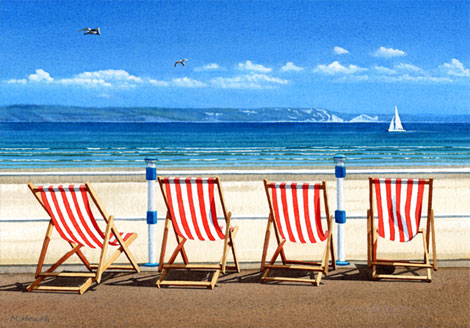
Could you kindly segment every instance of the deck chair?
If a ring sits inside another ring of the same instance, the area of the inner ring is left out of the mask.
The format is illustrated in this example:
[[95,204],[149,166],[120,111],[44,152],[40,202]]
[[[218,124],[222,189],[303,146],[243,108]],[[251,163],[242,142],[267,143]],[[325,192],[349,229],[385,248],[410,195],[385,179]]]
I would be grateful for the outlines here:
[[[300,183],[274,183],[264,179],[264,184],[270,210],[265,237],[260,269],[264,272],[260,282],[273,281],[289,281],[307,283],[312,283],[315,287],[319,285],[323,274],[327,275],[329,266],[336,270],[332,232],[332,218],[329,213],[326,186],[326,182],[316,184]],[[326,240],[325,248],[321,262],[310,261],[288,260],[285,255],[284,246],[287,241],[295,243],[312,244]],[[269,276],[271,269],[277,269],[300,270],[317,272],[316,279],[304,278],[274,277]],[[265,264],[270,238],[271,226],[274,226],[275,237],[278,245],[269,263]],[[323,193],[327,230],[323,230],[321,219],[321,193]],[[282,264],[275,263],[280,254]],[[331,255],[331,265],[328,263]]]
[[[50,219],[37,266],[35,276],[36,280],[27,287],[27,291],[39,290],[46,291],[77,292],[82,295],[90,286],[93,282],[100,283],[103,271],[110,269],[140,271],[138,266],[128,247],[137,237],[137,233],[120,233],[115,226],[113,216],[108,216],[98,199],[95,192],[88,182],[84,185],[35,186],[31,183],[27,184],[35,197],[49,215]],[[47,270],[43,272],[42,269],[52,233],[55,228],[59,234],[72,248]],[[88,278],[80,286],[76,287],[39,285],[47,277],[71,277]],[[78,256],[89,272],[53,272],[74,254]],[[100,248],[101,252],[98,265],[92,265],[82,252],[82,247]],[[105,233],[101,230],[92,212],[88,196],[88,194],[106,223]],[[131,265],[111,265],[121,253],[125,254]],[[116,251],[106,260],[108,246],[120,246]]]
[[[387,279],[420,280],[431,281],[431,268],[437,270],[434,222],[434,213],[432,207],[432,201],[433,179],[381,179],[369,177],[369,191],[370,207],[367,213],[368,223],[368,265],[372,270],[372,279]],[[423,239],[424,257],[423,261],[403,261],[377,258],[377,250],[378,236],[391,241],[402,242],[411,241],[418,233],[422,234]],[[377,274],[377,265],[384,266],[426,268],[426,275]],[[427,222],[425,228],[420,229],[421,217],[425,187],[428,186]],[[430,238],[432,238],[432,247],[433,263],[431,264],[429,258],[429,252]],[[374,197],[377,213],[377,229],[374,216]]]
[[[213,289],[221,272],[225,274],[226,270],[240,271],[234,243],[234,238],[239,227],[230,227],[231,213],[226,211],[219,178],[164,178],[158,177],[158,179],[165,203],[167,207],[167,212],[161,250],[159,271],[162,272],[156,284],[159,289],[161,285],[178,286],[198,286]],[[224,240],[224,244],[221,259],[218,264],[189,264],[184,245],[187,240],[212,241]],[[200,281],[164,280],[169,270],[180,270],[183,269],[205,271],[214,271],[211,281]],[[170,221],[176,236],[177,245],[168,261],[164,264]],[[216,204],[217,198],[221,207],[226,225],[225,230],[219,225],[217,219]],[[234,266],[228,266],[226,262],[229,249],[231,250],[234,262]],[[184,263],[178,264],[174,263],[179,253]]]

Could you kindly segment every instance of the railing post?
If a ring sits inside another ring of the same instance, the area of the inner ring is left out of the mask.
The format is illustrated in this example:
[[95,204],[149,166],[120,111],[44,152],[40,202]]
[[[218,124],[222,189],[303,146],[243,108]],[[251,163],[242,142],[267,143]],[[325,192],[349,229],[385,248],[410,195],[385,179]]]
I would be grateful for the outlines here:
[[345,260],[344,239],[345,228],[346,218],[346,213],[344,209],[344,194],[343,181],[346,176],[346,172],[345,161],[346,157],[343,155],[338,155],[333,158],[336,164],[335,169],[335,174],[337,181],[337,208],[335,212],[335,221],[338,227],[338,234],[337,238],[338,242],[337,253],[337,265],[349,265],[350,263]]
[[146,158],[145,160],[147,164],[146,171],[146,179],[148,183],[148,189],[147,193],[148,197],[148,208],[146,217],[148,226],[148,262],[143,265],[153,267],[160,265],[157,263],[156,246],[156,228],[157,220],[156,201],[155,197],[156,185],[156,167],[155,163],[156,159],[150,158]]

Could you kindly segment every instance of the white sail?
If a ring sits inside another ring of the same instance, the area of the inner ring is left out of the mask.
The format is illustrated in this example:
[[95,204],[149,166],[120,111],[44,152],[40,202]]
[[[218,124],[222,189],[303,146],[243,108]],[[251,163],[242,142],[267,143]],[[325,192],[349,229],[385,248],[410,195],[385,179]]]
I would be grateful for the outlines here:
[[401,123],[401,121],[398,113],[397,106],[395,106],[395,113],[390,123],[388,131],[391,132],[403,132],[405,131]]
[[401,122],[400,118],[398,114],[397,106],[395,106],[395,130],[404,130],[402,125]]
[[388,129],[389,132],[394,131],[395,127],[394,117],[393,116]]

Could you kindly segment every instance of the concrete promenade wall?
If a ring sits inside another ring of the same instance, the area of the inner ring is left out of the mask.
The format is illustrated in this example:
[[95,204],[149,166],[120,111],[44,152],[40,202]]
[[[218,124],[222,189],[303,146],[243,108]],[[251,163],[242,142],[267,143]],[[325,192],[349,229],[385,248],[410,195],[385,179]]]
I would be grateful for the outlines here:
[[[20,266],[36,264],[48,223],[44,211],[36,201],[24,182],[4,180],[0,186],[0,266]],[[246,266],[254,267],[258,265],[260,260],[267,220],[268,206],[262,180],[265,176],[228,176],[221,176],[226,206],[233,214],[233,224],[239,227],[236,243],[239,260]],[[470,175],[443,175],[435,176],[433,204],[436,217],[436,232],[438,260],[453,260],[470,259],[470,244],[467,239],[470,234]],[[116,225],[120,231],[135,231],[140,235],[130,248],[140,264],[147,262],[147,225],[145,219],[147,207],[147,184],[144,179],[129,179],[133,181],[105,181],[88,177],[66,177],[59,181],[73,182],[90,180],[106,210],[117,218]],[[344,184],[345,190],[345,207],[347,214],[345,245],[346,259],[352,261],[366,261],[366,211],[368,207],[368,185],[367,176],[347,176]],[[223,246],[221,242],[210,243],[188,242],[186,247],[190,261],[200,262],[219,261]],[[334,214],[336,207],[336,181],[333,174],[314,176],[268,176],[271,181],[327,181],[330,214]],[[287,245],[287,256],[301,259],[320,258],[324,247],[317,245]],[[46,263],[53,263],[70,247],[54,232],[53,239],[50,244]],[[159,188],[156,193],[158,214],[157,233],[157,255],[159,255],[164,223],[165,209]],[[381,254],[393,256],[403,256],[401,244],[381,240],[379,246]],[[406,245],[407,258],[417,259],[422,257],[422,242],[420,236]],[[33,177],[29,179],[38,184],[46,182],[56,183],[58,178]],[[85,250],[92,260],[97,261],[98,250]],[[175,245],[174,234],[170,234],[168,253]],[[275,250],[273,237],[270,246],[270,255]],[[76,258],[71,258],[67,263],[79,263]],[[332,232],[336,234],[336,223]],[[431,175],[418,175],[425,178]]]

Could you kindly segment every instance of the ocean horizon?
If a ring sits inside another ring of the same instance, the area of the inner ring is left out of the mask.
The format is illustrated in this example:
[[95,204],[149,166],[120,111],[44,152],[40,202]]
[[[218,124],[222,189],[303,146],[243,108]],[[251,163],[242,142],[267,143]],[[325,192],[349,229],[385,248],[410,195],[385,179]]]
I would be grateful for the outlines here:
[[348,166],[453,166],[470,164],[470,123],[404,123],[406,132],[398,133],[387,133],[388,123],[334,123],[280,122],[262,123],[258,122],[202,123],[88,123],[36,122],[32,123],[0,123],[0,169],[61,168],[111,167],[130,168],[145,167],[145,158],[155,158],[157,167],[168,168],[204,168],[219,167],[223,168],[264,167],[312,167],[331,166],[335,155],[346,155]]

